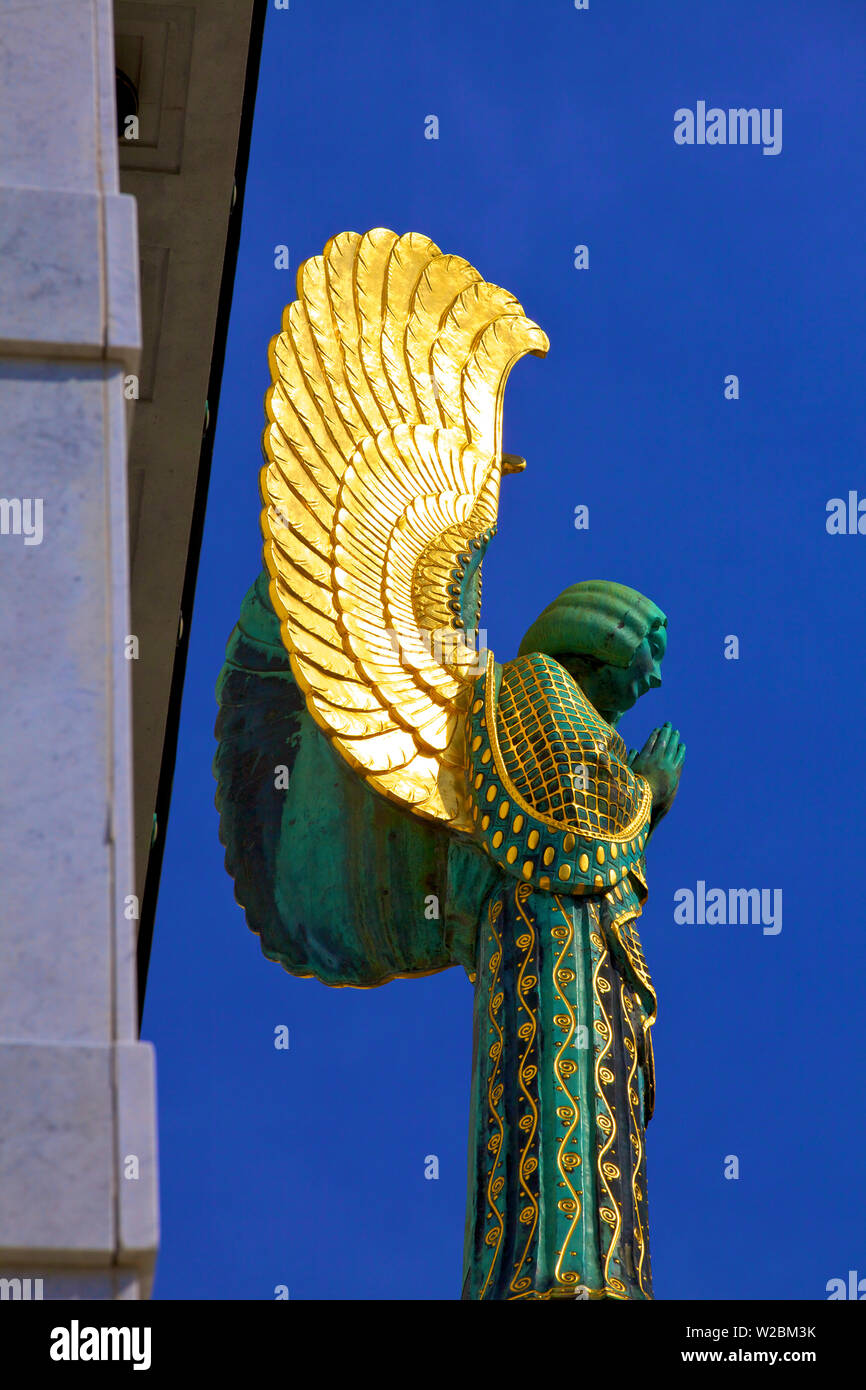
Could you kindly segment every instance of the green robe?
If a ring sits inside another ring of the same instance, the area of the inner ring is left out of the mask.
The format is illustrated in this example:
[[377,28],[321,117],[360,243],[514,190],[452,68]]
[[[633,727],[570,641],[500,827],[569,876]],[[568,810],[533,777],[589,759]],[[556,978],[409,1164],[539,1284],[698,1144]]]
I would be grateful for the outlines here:
[[504,877],[486,902],[479,938],[475,1014],[467,1221],[463,1297],[503,1299],[565,1297],[651,1298],[644,1136],[648,1107],[646,1013],[638,995],[612,954],[599,901],[541,892]]
[[647,1222],[644,1130],[652,1108],[653,1070],[650,1034],[655,998],[634,925],[646,895],[643,851],[649,818],[648,787],[627,767],[625,746],[555,660],[534,654],[500,666],[491,659],[476,684],[466,729],[474,836],[454,833],[420,820],[372,791],[343,761],[311,719],[292,676],[263,573],[246,596],[218,684],[217,802],[227,870],[263,953],[295,975],[314,976],[329,985],[367,987],[460,965],[476,985],[463,1297],[469,1298],[651,1297]]

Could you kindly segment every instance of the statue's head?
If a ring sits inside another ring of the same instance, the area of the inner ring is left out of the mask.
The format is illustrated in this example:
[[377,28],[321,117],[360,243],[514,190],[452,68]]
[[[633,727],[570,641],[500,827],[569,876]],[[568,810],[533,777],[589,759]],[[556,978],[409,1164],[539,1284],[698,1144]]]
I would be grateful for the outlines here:
[[564,590],[540,615],[525,634],[518,655],[540,652],[553,657],[569,671],[601,716],[613,725],[646,692],[661,685],[660,665],[665,652],[667,617],[652,601],[625,585],[598,580],[578,583]]

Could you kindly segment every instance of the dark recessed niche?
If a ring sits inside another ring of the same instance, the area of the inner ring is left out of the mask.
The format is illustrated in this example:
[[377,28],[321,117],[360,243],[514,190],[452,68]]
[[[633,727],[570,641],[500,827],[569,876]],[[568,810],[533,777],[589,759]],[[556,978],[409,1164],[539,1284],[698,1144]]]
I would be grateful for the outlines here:
[[138,91],[136,86],[126,73],[116,67],[116,91],[117,133],[119,141],[125,139],[126,123],[128,117],[137,115],[139,107]]

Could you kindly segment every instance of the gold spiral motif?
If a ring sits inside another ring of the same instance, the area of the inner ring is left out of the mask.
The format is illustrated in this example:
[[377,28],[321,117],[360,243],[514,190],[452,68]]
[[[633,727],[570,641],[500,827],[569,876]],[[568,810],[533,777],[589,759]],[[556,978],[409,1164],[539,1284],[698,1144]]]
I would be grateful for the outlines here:
[[494,1197],[498,1197],[502,1190],[505,1184],[505,1179],[501,1176],[495,1179],[491,1185],[491,1192]]
[[[603,1095],[600,1088],[604,1083],[601,1073],[611,1048],[613,1036],[612,1019],[605,1006],[605,997],[611,987],[606,975],[609,958],[607,947],[603,945],[597,956],[593,971],[593,986],[596,1006],[601,1015],[602,1027],[596,1026],[605,1043],[597,1053],[595,1071],[597,1093],[608,1113],[596,1115],[598,1127],[605,1136],[605,1141],[596,1156],[599,1202],[606,1196],[608,1204],[599,1206],[599,1218],[611,1228],[604,1256],[604,1278],[607,1286],[611,1276],[611,1263],[615,1258],[622,1231],[622,1220],[618,1199],[611,1186],[606,1164],[612,1162],[607,1156],[617,1141],[617,1123],[612,1105]],[[607,986],[607,990],[601,988],[602,982]]]
[[594,945],[599,949],[603,949],[604,944],[601,938],[597,933],[594,932],[590,934],[590,939],[593,945]]
[[[581,1213],[580,1201],[569,1177],[580,1163],[580,1156],[566,1151],[579,1119],[577,1100],[569,1090],[568,1079],[577,1069],[576,1063],[564,1059],[557,1053],[554,1057],[554,1074],[572,1105],[559,1107],[559,1116],[566,1131],[557,1147],[557,1165],[564,1185],[568,1187],[569,1196],[561,1201],[570,1203],[568,1208],[560,1207],[570,1218],[569,1228],[557,1257],[555,1277],[559,1286],[567,1288],[580,1280],[573,1272],[562,1268],[563,1262],[570,1247]],[[572,1007],[564,992],[563,986],[576,978],[575,972],[562,965],[567,953],[574,945],[574,928],[571,913],[565,911],[560,898],[554,894],[554,903],[564,922],[557,940],[562,941],[562,948],[554,964],[552,974],[553,985],[566,1012],[554,1015],[554,1023],[566,1033],[563,1049],[573,1045],[576,1020]]]
[[599,1074],[603,1082],[608,1085],[613,1083],[615,1079],[614,1074],[608,1067],[600,1067]]
[[559,1210],[560,1210],[567,1214],[573,1214],[577,1209],[577,1204],[576,1200],[569,1198],[559,1200],[558,1205]]
[[621,1173],[619,1167],[615,1164],[609,1161],[602,1164],[602,1170],[605,1175],[613,1179],[617,1179],[621,1177]]
[[494,1105],[497,1105],[501,1099],[504,1092],[504,1086],[500,1082],[493,1090],[491,1094],[491,1098]]
[[533,1157],[528,1157],[523,1166],[524,1173],[530,1175],[538,1168],[538,1161]]
[[551,929],[550,934],[553,939],[559,941],[568,940],[569,934],[567,928],[556,926]]
[[525,1045],[518,1064],[518,1080],[523,1102],[529,1107],[529,1113],[521,1117],[518,1128],[526,1137],[522,1143],[518,1165],[518,1177],[524,1200],[530,1203],[522,1208],[519,1219],[521,1223],[529,1227],[524,1248],[514,1267],[514,1274],[510,1283],[510,1292],[515,1295],[531,1288],[532,1280],[521,1276],[521,1272],[529,1257],[536,1231],[539,1211],[538,1201],[526,1181],[535,1168],[527,1165],[538,1121],[538,1109],[530,1087],[537,1074],[537,1066],[527,1064],[537,1035],[537,1020],[527,996],[537,982],[537,976],[525,973],[532,956],[536,939],[534,921],[523,909],[533,890],[527,885],[517,884],[515,888],[515,907],[525,927],[516,938],[516,944],[524,953],[518,972],[517,985],[518,1006],[526,1015],[526,1019],[517,1032]]
[[493,1066],[488,1085],[488,1103],[489,1123],[497,1125],[499,1131],[490,1137],[487,1148],[494,1158],[487,1185],[488,1218],[496,1222],[485,1238],[489,1246],[495,1247],[488,1272],[479,1296],[483,1299],[496,1267],[504,1231],[504,1219],[496,1204],[505,1179],[500,1179],[500,1186],[496,1189],[496,1170],[500,1160],[501,1148],[504,1137],[504,1124],[498,1109],[498,1101],[504,1090],[503,1084],[498,1083],[499,1097],[496,1097],[497,1079],[503,1042],[503,1034],[491,1005],[499,984],[499,969],[502,959],[502,944],[497,932],[496,923],[502,911],[503,899],[499,898],[488,910],[488,922],[495,949],[490,962],[491,976],[488,999],[489,1032],[498,1034],[497,1038],[488,1050]]
[[493,997],[491,1008],[492,1007],[494,1013],[498,1011],[503,1002],[504,995],[501,991]]
[[609,1278],[607,1282],[609,1287],[614,1291],[618,1293],[626,1293],[626,1286],[619,1280],[615,1278]]

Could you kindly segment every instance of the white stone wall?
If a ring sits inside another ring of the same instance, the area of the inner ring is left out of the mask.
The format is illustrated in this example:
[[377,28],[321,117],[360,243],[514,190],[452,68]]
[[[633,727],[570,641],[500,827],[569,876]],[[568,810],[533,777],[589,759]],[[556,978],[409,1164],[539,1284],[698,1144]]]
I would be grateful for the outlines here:
[[125,375],[136,371],[141,351],[135,199],[119,194],[110,0],[0,0],[0,479],[0,1279],[41,1279],[44,1298],[148,1296],[157,1240],[153,1049],[137,1040],[135,988],[135,921],[126,898],[134,892],[131,803],[130,666],[123,653],[129,626]]

